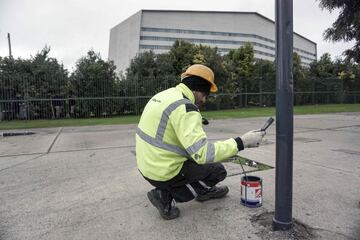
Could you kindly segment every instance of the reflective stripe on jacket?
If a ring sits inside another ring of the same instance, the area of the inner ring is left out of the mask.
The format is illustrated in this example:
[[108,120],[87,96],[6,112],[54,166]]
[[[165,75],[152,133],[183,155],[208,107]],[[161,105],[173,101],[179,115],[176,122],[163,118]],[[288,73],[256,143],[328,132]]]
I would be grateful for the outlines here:
[[203,164],[217,162],[228,158],[236,154],[238,150],[236,141],[232,138],[224,141],[218,141],[214,143],[210,143],[202,127],[202,117],[195,103],[195,98],[191,90],[185,85],[181,83],[175,87],[168,89],[157,94],[149,100],[144,109],[136,133],[136,155],[138,168],[143,175],[148,178],[157,181],[166,181],[171,179],[177,175],[180,171],[184,161],[191,159],[195,160],[198,164]]

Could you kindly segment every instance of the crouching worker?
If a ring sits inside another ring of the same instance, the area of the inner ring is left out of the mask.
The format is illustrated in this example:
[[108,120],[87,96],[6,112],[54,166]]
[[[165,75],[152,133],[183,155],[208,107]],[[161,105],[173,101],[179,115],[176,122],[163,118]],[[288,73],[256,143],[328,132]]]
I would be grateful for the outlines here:
[[219,162],[233,156],[239,151],[247,147],[258,147],[266,132],[252,130],[241,136],[213,143],[209,142],[202,126],[202,118],[199,108],[205,103],[210,92],[217,92],[217,87],[214,82],[214,72],[204,65],[196,64],[189,67],[181,76],[181,83],[174,87],[161,92],[152,97],[146,105],[142,114],[136,133],[136,154],[138,169],[146,180],[156,188],[147,193],[148,199],[158,210],[162,218],[169,220],[179,217],[180,210],[175,206],[175,202],[186,202],[194,199],[201,202],[206,200],[224,197],[230,190],[225,186],[216,186],[216,184],[224,180],[227,174],[223,165]]

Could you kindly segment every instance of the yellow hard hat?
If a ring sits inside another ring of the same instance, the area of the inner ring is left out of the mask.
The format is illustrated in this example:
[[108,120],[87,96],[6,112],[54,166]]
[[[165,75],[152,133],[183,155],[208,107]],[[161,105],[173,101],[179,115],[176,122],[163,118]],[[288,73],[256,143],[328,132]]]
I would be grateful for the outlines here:
[[187,68],[185,72],[181,74],[181,80],[189,76],[197,76],[207,81],[211,84],[210,91],[210,92],[214,92],[213,93],[218,91],[218,89],[214,81],[214,74],[212,70],[208,67],[200,64],[195,64]]

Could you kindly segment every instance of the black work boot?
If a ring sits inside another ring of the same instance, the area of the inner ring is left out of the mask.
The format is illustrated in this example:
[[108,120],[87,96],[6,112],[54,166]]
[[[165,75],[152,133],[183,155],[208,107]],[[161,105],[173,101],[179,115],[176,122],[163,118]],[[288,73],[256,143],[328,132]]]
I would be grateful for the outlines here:
[[225,196],[229,191],[228,187],[227,186],[223,186],[217,187],[218,186],[214,186],[203,192],[205,193],[200,194],[196,197],[196,201],[202,202],[211,199],[221,198]]
[[173,206],[172,205],[173,199],[170,195],[170,194],[165,191],[158,189],[153,189],[147,193],[147,195],[150,201],[158,210],[160,214],[163,219],[170,220],[178,217],[180,213],[179,209],[177,207]]

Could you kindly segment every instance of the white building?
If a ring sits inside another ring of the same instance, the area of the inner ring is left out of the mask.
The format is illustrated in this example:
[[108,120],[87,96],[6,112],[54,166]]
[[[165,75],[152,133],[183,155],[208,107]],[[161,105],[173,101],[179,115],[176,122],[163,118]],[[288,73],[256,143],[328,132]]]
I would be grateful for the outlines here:
[[[255,58],[274,61],[276,55],[275,48],[275,22],[255,12],[230,12],[208,11],[152,10],[141,10],[111,29],[110,33],[109,50],[108,60],[113,60],[118,69],[124,71],[129,66],[131,59],[141,52],[152,50],[156,53],[168,52],[175,40],[184,40],[196,44],[207,45],[213,47],[218,47],[219,52],[223,54],[227,53],[231,49],[235,49],[241,47],[248,41],[254,46]],[[299,54],[303,65],[306,66],[317,58],[317,50],[316,43],[294,32],[293,41],[294,45],[293,50]]]

